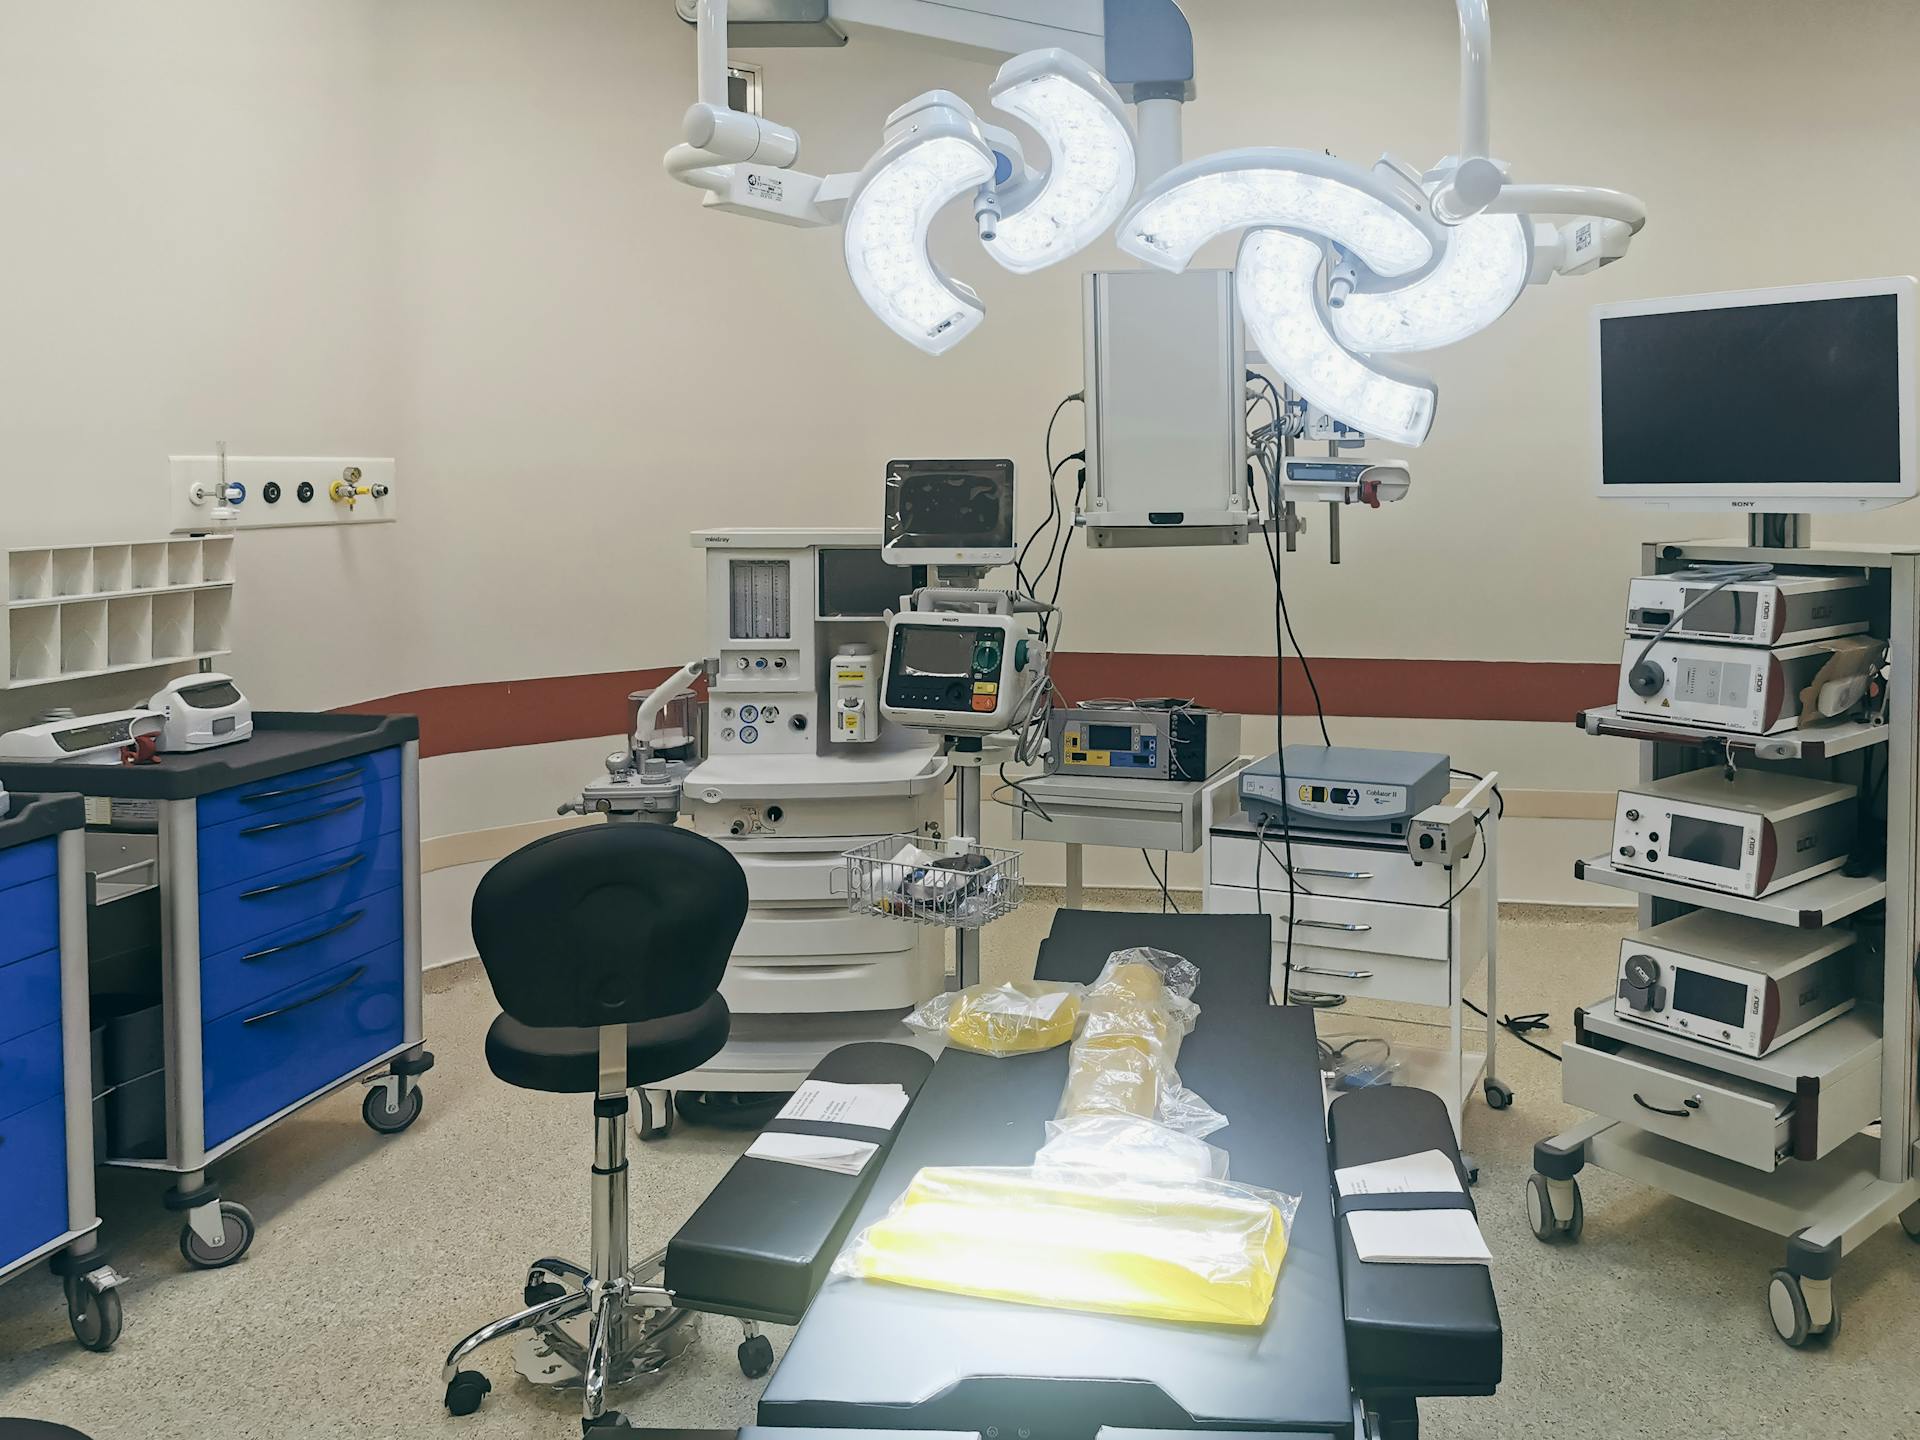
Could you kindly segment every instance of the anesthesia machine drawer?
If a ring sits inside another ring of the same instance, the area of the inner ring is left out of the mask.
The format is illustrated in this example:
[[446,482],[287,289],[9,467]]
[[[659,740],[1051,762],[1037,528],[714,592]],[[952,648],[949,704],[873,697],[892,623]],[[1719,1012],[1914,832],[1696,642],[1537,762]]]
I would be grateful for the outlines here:
[[68,1229],[68,1174],[65,1106],[59,1093],[0,1121],[0,1240],[0,1269],[62,1236]]
[[403,951],[398,943],[245,1006],[203,1027],[203,1060],[206,1145],[213,1147],[368,1066],[404,1042]]
[[217,884],[222,888],[202,891],[200,910],[200,954],[214,955],[292,926],[349,908],[354,902],[400,887],[404,869],[400,834],[397,830],[341,849],[310,855],[282,869],[225,884],[222,877],[202,872],[203,886]]
[[1629,1048],[1613,1053],[1575,1043],[1562,1046],[1564,1102],[1761,1171],[1773,1171],[1791,1148],[1792,1095],[1675,1059]]

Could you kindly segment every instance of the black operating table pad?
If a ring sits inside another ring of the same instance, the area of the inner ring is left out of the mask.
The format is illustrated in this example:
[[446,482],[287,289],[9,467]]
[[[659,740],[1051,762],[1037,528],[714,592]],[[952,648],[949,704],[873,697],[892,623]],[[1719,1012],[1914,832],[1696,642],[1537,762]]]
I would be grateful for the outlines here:
[[[1181,1324],[1045,1309],[859,1280],[828,1279],[815,1296],[759,1404],[760,1425],[788,1429],[952,1431],[1046,1440],[1091,1440],[1100,1431],[1257,1431],[1346,1439],[1354,1434],[1356,1389],[1391,1396],[1491,1393],[1499,1378],[1500,1324],[1484,1267],[1427,1267],[1415,1276],[1418,1304],[1404,1316],[1394,1306],[1391,1267],[1371,1267],[1357,1331],[1351,1304],[1356,1260],[1333,1211],[1331,1167],[1311,1011],[1268,1004],[1269,921],[1259,916],[1167,916],[1062,911],[1038,956],[1039,978],[1089,983],[1112,951],[1145,944],[1179,952],[1200,966],[1201,1023],[1180,1051],[1181,1078],[1230,1120],[1211,1140],[1229,1150],[1232,1179],[1302,1197],[1270,1313],[1261,1328]],[[881,1217],[924,1166],[1029,1165],[1059,1104],[1068,1064],[1066,1049],[1000,1060],[950,1050],[941,1056],[873,1172],[857,1218],[812,1222],[827,1250],[817,1258],[795,1254],[790,1217],[784,1243],[767,1245],[768,1282],[781,1292],[777,1303],[756,1303],[750,1206],[731,1196],[724,1228],[702,1222],[703,1245],[738,1251],[711,1306],[698,1293],[712,1267],[669,1263],[668,1283],[690,1306],[777,1317],[814,1285],[848,1232]],[[1374,1099],[1364,1125],[1350,1124],[1348,1149],[1370,1160],[1381,1145],[1456,1153],[1444,1109],[1408,1090]],[[1424,1353],[1445,1353],[1445,1374],[1420,1361]],[[779,1208],[763,1174],[754,1188]]]

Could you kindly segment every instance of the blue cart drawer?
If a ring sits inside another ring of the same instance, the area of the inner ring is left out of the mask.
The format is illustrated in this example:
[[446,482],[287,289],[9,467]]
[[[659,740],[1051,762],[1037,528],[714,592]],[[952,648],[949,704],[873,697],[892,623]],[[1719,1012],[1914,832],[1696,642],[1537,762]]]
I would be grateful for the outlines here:
[[392,748],[248,783],[204,797],[197,805],[198,822],[203,831],[240,818],[258,816],[293,805],[316,806],[331,797],[343,795],[357,787],[379,782],[397,782],[400,771],[400,750]]
[[205,1134],[207,1146],[216,1146],[322,1088],[360,1071],[383,1053],[400,1047],[404,1037],[403,966],[400,946],[395,945],[281,991],[203,1027]]
[[403,903],[401,889],[391,889],[270,933],[201,961],[202,1017],[211,1020],[367,954],[396,945],[403,937]]
[[[58,884],[50,872],[46,877],[27,880],[0,890],[0,966],[58,946]],[[0,854],[0,858],[38,848],[33,843]]]
[[58,1095],[6,1119],[0,1119],[0,1270],[67,1233],[69,1222],[65,1107]]
[[0,1044],[31,1032],[56,1023],[61,1019],[60,953],[56,950],[51,950],[0,967]]
[[32,881],[54,876],[57,871],[57,852],[55,839],[50,836],[0,850],[0,890],[4,890]]
[[381,834],[401,829],[399,782],[371,779],[311,796],[302,801],[212,827],[201,826],[198,842],[198,872],[202,893],[295,864],[308,857],[362,843]]
[[0,1044],[0,1118],[16,1114],[51,1097],[58,1097],[63,1090],[62,1029],[54,1023]]
[[203,956],[216,954],[305,921],[340,910],[360,900],[400,886],[402,878],[401,840],[397,830],[348,848],[314,854],[293,865],[233,883],[202,895],[200,910],[200,951]]

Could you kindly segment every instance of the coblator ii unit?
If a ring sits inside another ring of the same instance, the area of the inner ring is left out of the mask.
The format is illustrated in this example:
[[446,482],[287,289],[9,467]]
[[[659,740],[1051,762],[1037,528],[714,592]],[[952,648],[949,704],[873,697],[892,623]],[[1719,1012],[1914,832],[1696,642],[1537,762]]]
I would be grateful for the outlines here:
[[1450,787],[1450,759],[1440,754],[1290,744],[1283,753],[1258,762],[1243,772],[1238,785],[1242,807],[1257,828],[1330,830],[1404,838],[1414,817],[1446,798]]

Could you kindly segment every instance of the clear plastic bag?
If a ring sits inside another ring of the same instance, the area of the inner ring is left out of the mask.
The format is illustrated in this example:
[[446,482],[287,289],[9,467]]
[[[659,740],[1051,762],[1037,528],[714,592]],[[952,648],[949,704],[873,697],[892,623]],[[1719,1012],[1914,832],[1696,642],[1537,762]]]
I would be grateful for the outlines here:
[[1375,1035],[1330,1036],[1319,1042],[1320,1066],[1324,1083],[1331,1089],[1344,1091],[1394,1085],[1402,1065],[1389,1039]]
[[1105,1172],[1150,1181],[1227,1180],[1228,1154],[1197,1137],[1150,1120],[1131,1116],[1087,1115],[1047,1122],[1047,1140],[1034,1159],[1036,1175],[1051,1172]]
[[942,993],[925,1002],[904,1021],[911,1029],[939,1035],[953,1047],[996,1057],[1047,1051],[1072,1040],[1080,1018],[1084,991],[1081,986],[1018,980],[995,986],[977,985],[956,993]]
[[1185,1322],[1257,1327],[1267,1318],[1298,1199],[1217,1181],[1151,1182],[1098,1173],[1079,1178],[1064,1170],[924,1168],[886,1215],[857,1236],[835,1263],[834,1274],[1037,1306]]
[[1151,949],[1134,949],[1113,953],[1086,995],[1081,1033],[1074,1044],[1059,1116],[1092,1115],[1133,1116],[1157,1120],[1190,1134],[1203,1135],[1226,1125],[1225,1119],[1180,1083],[1175,1063],[1181,1042],[1193,1028],[1201,1013],[1191,997],[1198,983],[1199,969],[1180,956]]

